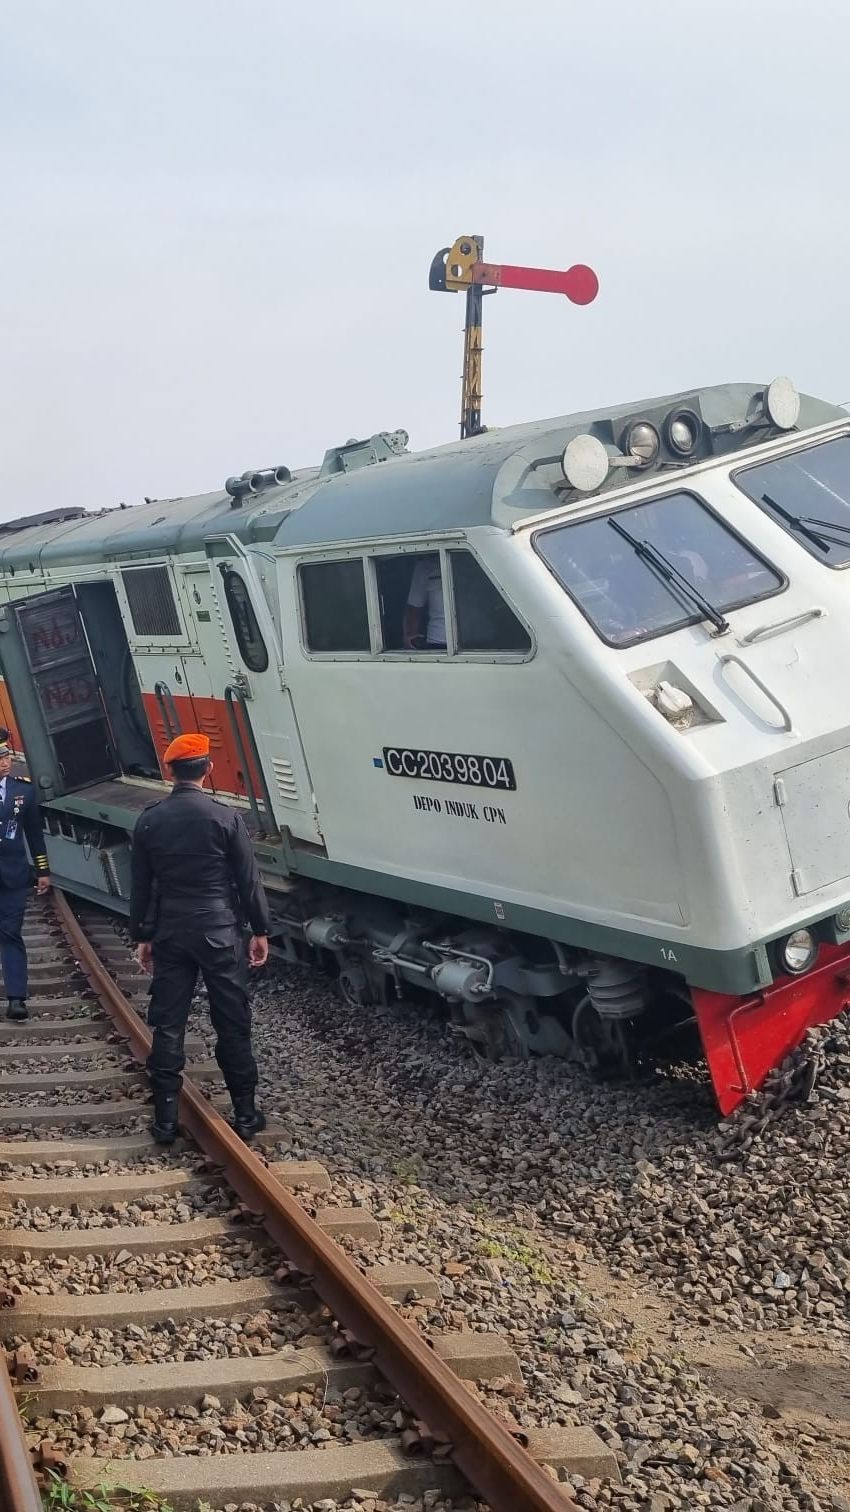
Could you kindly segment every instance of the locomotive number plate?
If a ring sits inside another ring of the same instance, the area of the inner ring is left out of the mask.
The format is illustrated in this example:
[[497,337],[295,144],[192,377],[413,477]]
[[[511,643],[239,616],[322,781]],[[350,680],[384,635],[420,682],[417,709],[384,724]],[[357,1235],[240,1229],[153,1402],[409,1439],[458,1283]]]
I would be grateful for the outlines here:
[[391,776],[456,784],[505,791],[516,791],[516,781],[511,761],[503,757],[451,753],[407,748],[385,747],[383,753],[385,768]]

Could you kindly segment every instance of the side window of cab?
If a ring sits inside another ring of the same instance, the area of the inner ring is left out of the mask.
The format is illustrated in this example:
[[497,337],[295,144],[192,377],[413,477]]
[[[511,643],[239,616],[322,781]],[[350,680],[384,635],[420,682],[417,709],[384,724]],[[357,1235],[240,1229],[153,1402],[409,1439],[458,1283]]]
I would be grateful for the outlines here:
[[400,651],[425,655],[459,655],[481,653],[528,655],[532,646],[530,634],[470,550],[452,548],[445,550],[374,558],[381,620],[381,644],[384,651]]
[[374,558],[381,626],[381,646],[385,652],[446,653],[447,641],[442,563],[439,551],[412,554],[390,555]]
[[305,644],[309,652],[323,654],[369,654],[371,650],[370,630],[363,558],[355,558],[300,564],[298,574],[302,606]]
[[305,650],[314,655],[366,657],[394,653],[409,659],[484,656],[526,657],[533,650],[530,632],[470,550],[459,547],[399,552],[302,563],[297,566]]
[[456,649],[458,654],[481,652],[528,654],[532,645],[529,633],[472,553],[467,550],[449,550],[447,554],[451,573],[456,635]]

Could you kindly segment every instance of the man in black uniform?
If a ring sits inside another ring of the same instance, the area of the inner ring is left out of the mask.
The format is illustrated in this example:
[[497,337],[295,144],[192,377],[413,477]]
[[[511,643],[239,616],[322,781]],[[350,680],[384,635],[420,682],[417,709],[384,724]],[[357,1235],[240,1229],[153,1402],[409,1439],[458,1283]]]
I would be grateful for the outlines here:
[[31,869],[25,846],[25,838],[38,876],[37,888],[39,895],[46,893],[51,886],[44,836],[35,789],[29,782],[11,775],[12,751],[4,741],[0,747],[0,956],[8,1001],[7,1018],[14,1021],[27,1020],[27,953],[22,937],[22,924],[31,884]]
[[173,740],[163,755],[174,783],[171,795],[145,809],[135,826],[132,848],[130,931],[140,965],[153,973],[148,1021],[153,1031],[153,1046],[147,1064],[154,1095],[153,1137],[161,1144],[172,1143],[178,1132],[177,1111],[184,1064],[184,1035],[199,969],[208,991],[211,1020],[217,1036],[216,1056],[234,1105],[234,1128],[246,1140],[266,1126],[264,1115],[254,1106],[258,1072],[251,1048],[251,1021],[241,920],[244,916],[253,931],[247,956],[251,967],[261,967],[268,958],[268,908],[249,835],[237,810],[202,790],[211,767],[208,737],[190,733]]

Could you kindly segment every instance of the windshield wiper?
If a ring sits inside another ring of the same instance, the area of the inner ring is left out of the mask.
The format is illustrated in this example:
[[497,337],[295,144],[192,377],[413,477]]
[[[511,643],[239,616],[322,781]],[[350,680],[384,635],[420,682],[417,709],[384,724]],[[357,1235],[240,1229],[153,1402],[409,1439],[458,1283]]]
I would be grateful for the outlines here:
[[690,599],[702,612],[703,616],[713,624],[718,634],[728,631],[730,627],[728,621],[673,564],[657,547],[632,535],[614,516],[608,516],[608,524],[629,543],[640,558],[648,562],[667,583],[674,586],[682,596]]
[[846,537],[850,537],[850,525],[826,521],[811,517],[796,515],[782,506],[768,494],[762,494],[762,502],[777,513],[789,525],[811,541],[820,550],[827,554],[830,544],[841,546],[847,544]]

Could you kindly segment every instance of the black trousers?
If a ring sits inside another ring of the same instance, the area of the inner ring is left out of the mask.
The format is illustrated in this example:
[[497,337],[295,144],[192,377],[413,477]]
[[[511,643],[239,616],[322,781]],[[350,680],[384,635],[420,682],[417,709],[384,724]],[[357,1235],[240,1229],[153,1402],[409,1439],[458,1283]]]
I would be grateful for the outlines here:
[[171,930],[153,940],[153,972],[148,1022],[153,1032],[153,1046],[146,1065],[154,1091],[174,1094],[180,1090],[185,1062],[184,1039],[191,1003],[200,971],[208,993],[211,1021],[217,1037],[215,1054],[229,1092],[234,1096],[254,1091],[259,1077],[251,1046],[251,1015],[247,991],[248,968],[242,935],[237,925],[217,925],[193,932],[190,919],[185,921],[179,934]]
[[22,928],[25,910],[30,892],[29,886],[17,889],[0,888],[0,957],[6,994],[9,999],[27,999],[27,953],[22,937]]

